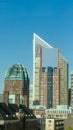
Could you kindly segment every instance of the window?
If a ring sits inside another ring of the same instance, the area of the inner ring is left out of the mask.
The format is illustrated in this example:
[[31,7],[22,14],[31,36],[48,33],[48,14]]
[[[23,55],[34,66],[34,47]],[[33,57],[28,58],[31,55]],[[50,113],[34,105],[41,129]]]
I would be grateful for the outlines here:
[[51,120],[48,121],[51,122]]

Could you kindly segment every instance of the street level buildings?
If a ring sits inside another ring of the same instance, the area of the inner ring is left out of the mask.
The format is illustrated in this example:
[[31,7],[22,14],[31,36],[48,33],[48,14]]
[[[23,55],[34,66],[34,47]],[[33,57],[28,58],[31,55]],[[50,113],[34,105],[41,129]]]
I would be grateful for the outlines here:
[[[46,120],[45,126],[46,130],[64,130],[64,128],[68,128],[68,127],[72,126],[73,122],[72,124],[73,121],[69,119],[73,119],[71,118],[72,112],[72,111],[71,107],[70,107],[66,105],[57,105],[57,108],[55,109],[47,109],[45,110]],[[64,124],[65,122],[65,126]]]
[[60,119],[46,119],[46,124],[45,122],[46,126],[45,124],[45,130],[64,130],[64,120]]
[[49,119],[53,118],[54,119],[67,119],[69,115],[73,114],[72,113],[72,111],[71,107],[70,107],[66,105],[57,105],[57,108],[56,109],[50,108],[52,109],[46,109],[45,112],[46,118]]

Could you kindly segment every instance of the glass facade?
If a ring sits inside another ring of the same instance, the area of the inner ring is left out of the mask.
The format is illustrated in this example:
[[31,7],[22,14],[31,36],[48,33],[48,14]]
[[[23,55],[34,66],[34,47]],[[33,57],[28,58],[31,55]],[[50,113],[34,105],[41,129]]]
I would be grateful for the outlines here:
[[53,102],[52,97],[52,91],[53,81],[53,77],[52,79],[53,75],[53,68],[51,67],[47,67],[48,79],[48,89],[47,94],[48,92],[48,103],[47,101],[48,105],[47,108],[52,108],[52,100]]
[[43,66],[47,67],[50,66],[54,68],[54,67],[58,67],[58,48],[42,48],[42,66],[45,67]]

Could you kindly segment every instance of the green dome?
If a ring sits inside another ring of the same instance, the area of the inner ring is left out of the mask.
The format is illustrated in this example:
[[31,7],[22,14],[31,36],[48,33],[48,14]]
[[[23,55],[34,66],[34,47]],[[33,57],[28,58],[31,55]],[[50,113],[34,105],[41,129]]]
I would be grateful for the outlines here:
[[28,79],[28,75],[27,70],[22,64],[17,64],[19,63],[12,65],[11,65],[5,75],[4,79],[7,80],[15,80],[13,79],[17,80],[15,79],[19,80],[23,80],[26,79],[27,80]]

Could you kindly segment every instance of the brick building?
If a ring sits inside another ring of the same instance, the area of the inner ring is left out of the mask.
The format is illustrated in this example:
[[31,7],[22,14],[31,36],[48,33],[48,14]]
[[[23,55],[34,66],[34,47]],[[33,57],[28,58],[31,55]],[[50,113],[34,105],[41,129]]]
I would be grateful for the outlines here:
[[8,69],[5,75],[4,80],[4,89],[5,93],[7,90],[9,93],[9,95],[13,95],[14,96],[9,96],[9,99],[10,103],[13,103],[13,101],[15,97],[14,95],[16,94],[20,94],[21,99],[20,100],[21,103],[27,106],[29,106],[29,79],[28,75],[27,70],[23,65],[19,64],[15,64],[10,67]]

